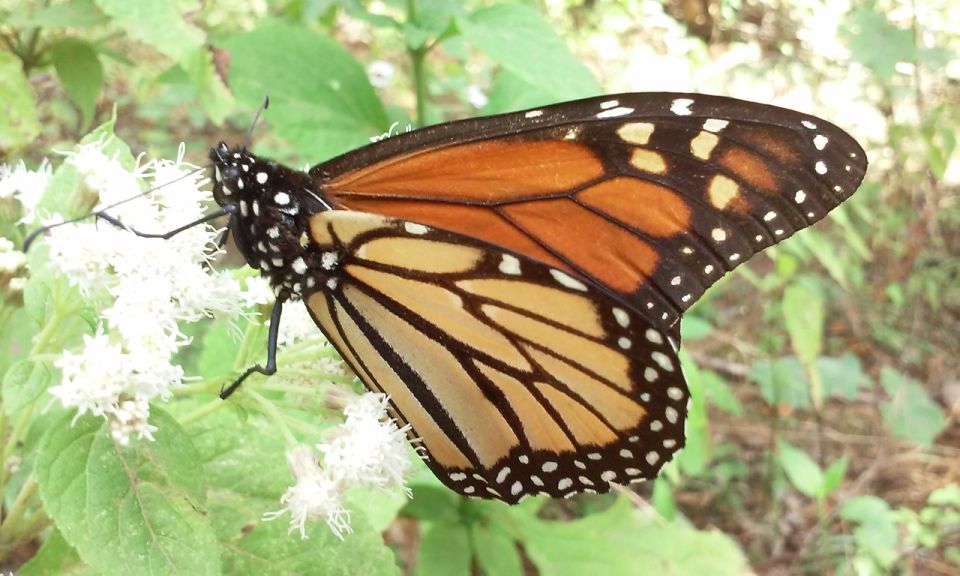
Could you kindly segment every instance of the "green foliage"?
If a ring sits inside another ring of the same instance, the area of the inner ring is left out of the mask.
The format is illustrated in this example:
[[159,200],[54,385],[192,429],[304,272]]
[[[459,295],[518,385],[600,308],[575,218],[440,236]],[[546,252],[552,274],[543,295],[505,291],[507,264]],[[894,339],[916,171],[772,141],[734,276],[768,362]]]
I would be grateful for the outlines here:
[[17,150],[29,143],[39,134],[40,128],[34,96],[21,67],[20,61],[9,53],[0,52],[0,101],[3,105],[4,112],[0,117],[0,150]]
[[96,105],[103,84],[103,68],[94,46],[83,40],[76,38],[65,38],[54,45],[51,50],[51,57],[58,76],[65,90],[80,110],[83,118],[83,127],[88,126],[92,120]]
[[889,367],[884,367],[881,371],[881,385],[891,399],[880,404],[880,410],[886,425],[892,434],[911,440],[920,444],[930,444],[946,425],[947,421],[942,409],[934,403],[921,385],[917,382]]
[[646,574],[652,569],[665,574],[703,573],[720,574],[740,574],[746,569],[745,560],[738,548],[729,538],[716,531],[698,531],[685,524],[682,519],[668,522],[634,508],[623,498],[607,498],[608,507],[581,520],[566,522],[544,520],[541,516],[543,501],[527,500],[512,508],[501,504],[459,499],[434,500],[426,516],[419,516],[426,508],[416,504],[421,499],[418,491],[413,503],[406,511],[418,516],[426,526],[418,563],[418,574],[469,574],[472,563],[477,562],[483,574],[523,574],[517,550],[520,545],[540,574],[549,575],[594,574],[598,571],[620,574]]

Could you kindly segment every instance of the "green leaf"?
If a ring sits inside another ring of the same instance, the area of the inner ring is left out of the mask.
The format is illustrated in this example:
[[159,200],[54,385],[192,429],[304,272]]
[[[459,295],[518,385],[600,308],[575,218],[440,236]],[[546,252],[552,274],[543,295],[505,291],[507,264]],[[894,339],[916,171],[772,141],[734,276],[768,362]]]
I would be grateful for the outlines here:
[[820,468],[806,453],[784,441],[779,441],[778,446],[778,460],[791,483],[804,495],[813,498],[818,496],[824,484],[824,476]]
[[893,26],[887,19],[886,15],[876,10],[872,3],[867,3],[855,9],[849,17],[850,21],[845,33],[849,41],[853,59],[869,68],[883,81],[891,79],[896,71],[895,67],[898,62],[912,62],[917,58],[918,52],[910,30]]
[[898,539],[898,532],[896,524],[888,505],[882,499],[872,496],[863,496],[848,500],[841,509],[841,516],[848,520],[859,524],[853,531],[853,535],[858,551],[866,554],[877,562],[883,568],[889,568],[896,562],[898,555],[897,547]]
[[387,130],[386,114],[367,78],[365,70],[350,53],[334,41],[301,28],[275,22],[266,22],[254,31],[229,38],[223,46],[231,52],[230,83],[237,98],[251,107],[259,106],[265,95],[269,95],[272,104],[265,117],[270,126],[296,149],[303,159],[314,162],[369,142],[369,138]]
[[881,384],[891,399],[880,404],[880,411],[887,429],[894,435],[911,440],[920,444],[930,445],[947,424],[947,419],[942,409],[932,401],[924,388],[917,382],[889,367],[884,366],[881,371]]
[[496,526],[491,526],[477,523],[473,526],[470,532],[472,545],[476,560],[482,574],[489,576],[523,576],[525,573],[522,560],[515,540]]
[[16,572],[18,576],[33,576],[74,574],[88,571],[81,568],[80,559],[76,552],[64,539],[58,530],[54,529],[47,538],[33,557],[23,565]]
[[817,261],[825,268],[832,279],[845,288],[849,285],[848,271],[850,267],[842,258],[834,243],[816,230],[812,229],[807,229],[796,235],[796,242],[808,249]]
[[850,352],[838,357],[821,357],[817,359],[816,364],[823,383],[823,391],[825,396],[833,395],[851,400],[856,399],[861,389],[870,389],[873,383],[871,378],[864,372],[859,358]]
[[705,397],[709,402],[718,408],[738,417],[742,412],[742,408],[739,400],[729,387],[724,379],[714,372],[704,370],[701,374],[701,383]]
[[638,511],[622,498],[603,512],[570,522],[546,522],[532,514],[513,513],[512,517],[528,557],[542,576],[571,575],[596,576],[600,574],[636,575],[651,574],[709,574],[713,576],[738,575],[749,572],[749,565],[735,541],[718,531],[698,531],[681,522],[665,523],[651,513]]
[[686,438],[684,449],[677,455],[676,460],[685,474],[692,476],[697,476],[704,473],[709,462],[712,448],[707,424],[708,420],[705,395],[701,381],[701,372],[685,350],[681,350],[679,355],[683,372],[686,377],[690,396],[688,407],[687,419],[685,424]]
[[354,488],[348,494],[346,500],[346,506],[352,513],[356,511],[361,512],[373,530],[377,532],[384,532],[397,517],[399,512],[408,501],[407,496],[399,491],[359,488]]
[[668,521],[672,521],[676,519],[678,511],[671,484],[663,478],[659,478],[654,481],[653,491],[651,498],[651,503],[658,514]]
[[[285,445],[284,437],[276,427],[260,419],[247,419],[238,409],[221,409],[190,425],[187,429],[197,453],[196,463],[202,464],[207,485],[207,507],[216,534],[221,541],[228,542],[241,538],[249,527],[258,525],[263,513],[279,509],[281,497],[292,482],[283,449],[277,449]],[[211,398],[206,402],[222,402],[217,398]],[[326,530],[321,524],[317,524],[317,531]],[[197,402],[191,409],[200,408],[201,404]]]
[[97,9],[92,0],[73,0],[67,3],[51,5],[33,12],[18,12],[10,17],[7,23],[16,28],[86,28],[103,25],[110,21]]
[[426,521],[456,523],[459,518],[459,508],[463,498],[443,485],[421,485],[411,482],[411,486],[414,496],[403,509],[403,514]]
[[103,83],[103,69],[97,53],[93,46],[87,42],[78,38],[67,37],[54,44],[51,51],[52,60],[59,79],[68,95],[80,110],[83,118],[83,126],[87,128],[92,120]]
[[95,0],[96,5],[132,38],[148,44],[173,60],[178,61],[189,52],[202,46],[205,40],[204,32],[186,21],[180,8],[193,4],[191,10],[198,10],[200,5],[196,1],[172,2],[165,0],[138,0],[134,2],[127,0]]
[[819,294],[802,284],[792,284],[785,289],[782,305],[786,328],[790,336],[792,348],[803,364],[812,365],[818,356],[822,347],[822,341],[824,326],[824,307],[822,299]]
[[0,116],[0,149],[9,154],[22,148],[33,141],[40,133],[40,127],[34,94],[24,73],[19,59],[9,52],[0,51],[0,107],[4,111]]
[[713,327],[709,321],[703,318],[693,315],[686,315],[681,322],[681,336],[683,342],[698,340],[706,337],[712,331]]
[[821,499],[833,493],[841,484],[845,477],[848,465],[848,460],[846,456],[842,456],[831,464],[824,472],[824,480],[821,489]]
[[937,506],[960,506],[960,484],[950,484],[945,487],[939,488],[931,492],[927,499],[927,504]]
[[519,4],[499,4],[477,11],[468,18],[459,19],[458,24],[466,39],[503,68],[525,82],[542,90],[554,101],[597,95],[603,91],[590,70],[571,53],[563,40],[541,14],[531,7]]
[[299,533],[290,533],[286,521],[279,519],[275,521],[261,521],[238,541],[225,543],[224,573],[236,576],[273,574],[331,576],[352,576],[360,574],[367,576],[388,576],[399,575],[393,553],[384,543],[380,533],[370,528],[362,514],[353,513],[350,521],[354,533],[345,534],[343,540],[338,539],[322,521],[312,523],[308,528],[310,539],[301,539]]
[[415,574],[419,576],[470,576],[471,572],[472,558],[469,535],[466,527],[461,524],[452,524],[444,522],[421,524],[422,531],[420,547]]
[[216,125],[221,125],[225,119],[232,111],[235,104],[232,95],[214,66],[212,53],[207,46],[201,46],[186,53],[179,62],[180,66],[186,73],[196,91],[196,98],[201,104],[208,118]]
[[782,405],[796,407],[809,407],[809,394],[803,369],[796,357],[785,357],[770,361],[757,362],[751,369],[748,378],[759,386],[763,397],[771,405]]
[[545,103],[555,100],[549,93],[523,80],[518,76],[503,68],[494,77],[488,96],[488,102],[481,111],[483,115],[491,115],[541,106]]
[[203,378],[210,378],[226,374],[235,369],[236,360],[240,345],[235,336],[235,332],[225,321],[215,324],[204,334],[198,366],[198,370]]
[[39,398],[50,384],[52,377],[51,369],[47,363],[24,360],[13,365],[3,377],[2,388],[3,409],[9,415],[15,415]]
[[115,444],[101,419],[89,416],[81,418],[71,425],[74,416],[66,414],[47,434],[39,449],[35,471],[45,509],[65,538],[92,569],[103,574],[156,573],[183,573],[206,574],[219,572],[219,554],[213,532],[203,511],[203,483],[195,452],[175,421],[153,406],[150,419],[158,428],[155,442],[141,441],[131,448],[120,448]]

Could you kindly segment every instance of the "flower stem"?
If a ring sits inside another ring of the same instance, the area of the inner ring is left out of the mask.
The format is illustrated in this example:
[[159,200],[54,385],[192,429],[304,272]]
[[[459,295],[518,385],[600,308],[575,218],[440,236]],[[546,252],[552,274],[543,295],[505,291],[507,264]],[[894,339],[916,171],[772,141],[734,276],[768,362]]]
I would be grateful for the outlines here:
[[[0,544],[7,544],[11,542],[11,536],[17,529],[21,521],[28,509],[37,491],[38,485],[32,475],[27,478],[25,483],[21,488],[7,514],[0,525]],[[0,546],[0,549],[4,549],[8,546]]]

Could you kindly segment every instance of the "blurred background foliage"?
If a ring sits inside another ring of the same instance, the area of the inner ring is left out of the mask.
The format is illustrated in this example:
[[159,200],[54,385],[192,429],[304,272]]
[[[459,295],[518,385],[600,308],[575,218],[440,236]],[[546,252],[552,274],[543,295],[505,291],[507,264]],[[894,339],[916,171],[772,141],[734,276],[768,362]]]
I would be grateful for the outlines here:
[[[694,397],[688,428],[688,447],[657,481],[617,495],[580,497],[560,502],[529,499],[517,507],[460,499],[423,473],[413,481],[414,500],[377,523],[400,571],[421,574],[587,574],[603,568],[612,573],[881,573],[956,574],[960,569],[960,217],[960,160],[956,151],[960,114],[960,4],[952,0],[873,0],[864,2],[811,0],[546,0],[512,3],[435,0],[142,0],[0,1],[0,161],[35,166],[116,113],[116,133],[136,151],[171,158],[181,141],[198,164],[216,141],[239,142],[265,93],[272,103],[254,137],[254,151],[299,165],[312,164],[370,141],[373,136],[452,119],[497,113],[603,93],[664,90],[716,93],[789,107],[828,118],[853,134],[867,149],[871,164],[862,190],[822,223],[765,252],[712,289],[684,319],[683,363]],[[56,547],[61,568],[82,561],[58,532],[46,532],[19,556],[23,563],[42,541]],[[16,313],[8,303],[0,369],[11,365],[22,330],[8,322]],[[382,544],[358,539],[342,561]],[[285,557],[270,566],[294,572],[312,570]],[[3,235],[21,241],[23,229],[7,222]]]

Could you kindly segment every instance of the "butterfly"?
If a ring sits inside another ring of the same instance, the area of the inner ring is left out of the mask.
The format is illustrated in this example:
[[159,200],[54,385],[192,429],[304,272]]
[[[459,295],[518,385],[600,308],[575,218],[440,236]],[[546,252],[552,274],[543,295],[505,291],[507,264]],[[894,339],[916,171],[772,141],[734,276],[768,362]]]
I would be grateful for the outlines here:
[[249,368],[223,395],[228,396],[250,373],[275,373],[277,336],[283,304],[302,299],[318,326],[370,391],[389,394],[392,417],[411,426],[410,436],[439,480],[461,494],[515,503],[531,493],[563,497],[653,478],[683,446],[688,392],[678,359],[680,317],[715,281],[759,251],[820,220],[858,188],[868,164],[863,149],[845,131],[822,119],[772,106],[701,94],[647,93],[592,98],[508,114],[446,123],[393,136],[300,171],[221,143],[209,152],[214,168],[214,196],[245,261],[268,278],[276,290],[266,365]]

